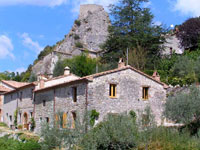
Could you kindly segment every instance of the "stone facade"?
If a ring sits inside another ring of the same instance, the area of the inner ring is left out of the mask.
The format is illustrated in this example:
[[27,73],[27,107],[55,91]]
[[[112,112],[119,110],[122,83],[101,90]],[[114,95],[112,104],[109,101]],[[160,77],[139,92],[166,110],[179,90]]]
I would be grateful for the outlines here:
[[[41,123],[46,122],[53,122],[55,118],[55,115],[59,113],[59,112],[66,113],[68,122],[70,122],[71,119],[72,121],[72,112],[74,112],[80,115],[84,114],[86,107],[86,88],[87,84],[85,83],[75,83],[71,85],[66,85],[62,87],[55,87],[51,89],[44,91],[36,91],[35,96],[35,110],[36,132],[39,132],[41,128]],[[73,88],[76,87],[77,91],[77,100],[75,103],[73,100]]]
[[18,111],[17,121],[18,125],[23,125],[23,128],[29,129],[29,126],[30,118],[33,117],[33,92],[35,87],[33,86],[29,86],[18,90],[9,92],[4,95],[3,114],[3,119],[5,123],[9,125],[9,127],[13,127],[14,125],[14,114],[17,109]]
[[[90,82],[88,86],[88,109],[93,110],[91,109],[96,109],[96,111],[100,113],[99,119],[100,121],[109,113],[117,113],[128,112],[131,110],[135,111],[138,114],[142,111],[148,106],[150,106],[152,110],[156,120],[157,124],[161,125],[161,116],[163,108],[162,106],[165,101],[166,95],[166,89],[159,83],[153,80],[142,75],[141,74],[130,69],[127,69],[104,75],[93,78],[93,82]],[[116,97],[112,99],[109,95],[109,88],[110,84],[116,84]],[[148,96],[149,97],[146,101],[142,97],[143,87],[149,87]]]
[[138,116],[144,111],[147,106],[149,106],[154,114],[157,125],[162,125],[162,117],[163,105],[165,102],[168,86],[160,81],[156,73],[156,79],[143,73],[130,66],[124,66],[123,62],[119,67],[119,68],[81,78],[69,73],[69,69],[65,71],[65,75],[51,79],[46,79],[42,75],[40,81],[26,85],[10,92],[7,92],[4,96],[3,111],[4,109],[3,116],[4,122],[13,128],[14,123],[14,113],[17,108],[18,110],[18,124],[22,124],[24,129],[30,129],[30,118],[34,117],[36,124],[35,132],[37,133],[41,130],[41,126],[43,122],[53,123],[57,117],[56,115],[60,112],[64,113],[65,117],[65,122],[71,123],[75,120],[77,115],[81,120],[86,111],[95,110],[100,113],[99,120],[97,121],[101,121],[106,117],[108,113],[119,113],[128,112],[132,110],[136,112]]

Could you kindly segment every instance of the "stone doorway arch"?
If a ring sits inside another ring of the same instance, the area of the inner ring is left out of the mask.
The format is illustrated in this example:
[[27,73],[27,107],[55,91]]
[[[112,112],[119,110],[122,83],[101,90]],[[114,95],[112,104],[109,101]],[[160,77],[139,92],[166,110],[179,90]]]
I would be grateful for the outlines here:
[[29,130],[28,118],[28,114],[25,112],[23,115],[23,128],[27,130]]

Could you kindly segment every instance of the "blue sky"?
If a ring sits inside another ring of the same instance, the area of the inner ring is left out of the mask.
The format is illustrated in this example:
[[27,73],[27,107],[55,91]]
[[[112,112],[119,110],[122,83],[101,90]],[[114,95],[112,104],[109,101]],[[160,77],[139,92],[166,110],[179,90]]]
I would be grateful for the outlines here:
[[[62,40],[69,31],[75,19],[77,18],[80,4],[102,4],[107,11],[107,7],[110,3],[115,4],[119,0],[0,0],[0,72],[7,71],[5,70],[19,72],[26,70],[29,64],[32,64],[37,57],[38,53],[46,46],[55,44],[57,41]],[[151,8],[151,10],[155,17],[154,22],[157,24],[163,24],[167,27],[170,27],[171,24],[175,25],[180,24],[190,17],[200,16],[200,3],[196,0],[151,0],[145,5]]]

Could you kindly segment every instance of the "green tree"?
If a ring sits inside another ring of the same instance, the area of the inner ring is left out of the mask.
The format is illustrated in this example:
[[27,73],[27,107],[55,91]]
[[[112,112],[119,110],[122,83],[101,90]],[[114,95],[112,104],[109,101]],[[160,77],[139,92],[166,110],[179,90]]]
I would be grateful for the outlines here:
[[[159,53],[160,48],[160,44],[163,43],[164,39],[161,35],[164,31],[161,26],[159,26],[153,25],[153,16],[151,13],[149,8],[146,8],[142,7],[142,3],[143,4],[149,0],[120,0],[118,4],[116,5],[111,5],[110,8],[111,13],[110,14],[113,19],[112,21],[112,25],[109,29],[109,35],[107,41],[103,44],[102,48],[106,51],[105,52],[102,59],[106,62],[114,62],[118,61],[119,57],[125,56],[126,50],[127,48],[132,49],[136,48],[138,51],[137,47],[138,45],[147,51],[148,57],[148,59],[155,60],[157,57]],[[154,63],[150,63],[148,64],[152,64]]]
[[64,69],[67,65],[70,69],[70,71],[76,75],[81,77],[89,75],[95,73],[95,71],[97,60],[92,58],[91,58],[85,54],[81,54],[83,55],[75,56],[71,59],[66,59],[62,61],[60,60],[57,62],[53,72],[53,75],[56,76],[63,75],[64,71]]
[[185,92],[185,91],[174,96],[170,96],[167,100],[165,106],[164,116],[170,120],[174,121],[176,123],[187,124],[185,125],[190,124],[196,122],[198,126],[195,128],[199,128],[200,126],[200,94],[199,89],[194,86],[190,88],[189,92]]

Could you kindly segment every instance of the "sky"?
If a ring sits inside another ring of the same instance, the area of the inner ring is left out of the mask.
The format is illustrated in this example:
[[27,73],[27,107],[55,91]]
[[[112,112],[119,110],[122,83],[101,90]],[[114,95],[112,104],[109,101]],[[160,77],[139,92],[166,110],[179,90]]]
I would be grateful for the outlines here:
[[[66,34],[68,33],[72,26],[74,21],[78,16],[80,4],[98,4],[103,5],[108,12],[108,4],[116,4],[119,0],[0,0],[0,72],[8,71],[17,72],[21,72],[26,70],[29,64],[33,64],[33,62],[37,57],[37,56],[44,47],[48,45],[53,45],[57,42],[63,39]],[[149,7],[154,15],[154,23],[158,25],[162,24],[168,28],[172,25],[177,25],[182,23],[186,20],[191,17],[195,17],[200,16],[200,5],[199,0],[151,0],[143,5],[146,7]]]

